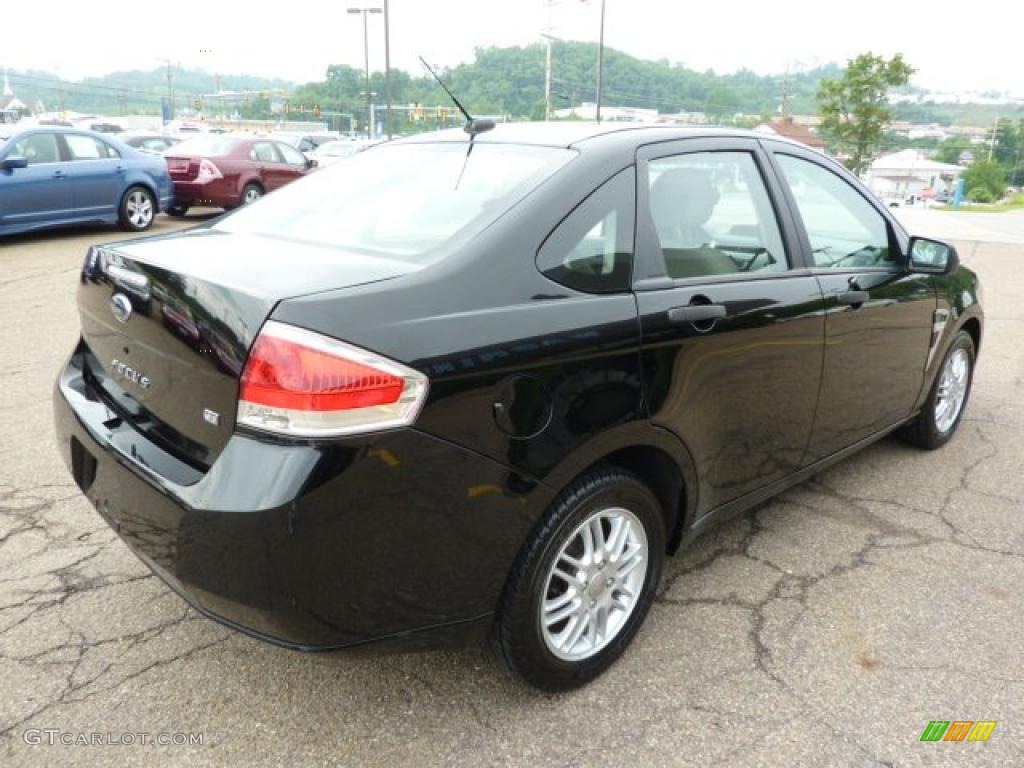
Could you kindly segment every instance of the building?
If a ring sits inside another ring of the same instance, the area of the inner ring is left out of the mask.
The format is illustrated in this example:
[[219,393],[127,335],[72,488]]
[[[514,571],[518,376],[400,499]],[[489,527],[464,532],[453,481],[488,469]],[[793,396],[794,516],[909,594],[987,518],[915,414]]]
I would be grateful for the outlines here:
[[[654,122],[659,120],[659,115],[657,109],[649,109],[629,107],[619,107],[602,105],[601,112],[602,121]],[[594,102],[584,102],[579,106],[556,110],[553,115],[559,119],[570,119],[595,120],[597,108]]]
[[2,96],[0,96],[0,122],[16,122],[23,116],[29,113],[28,107],[19,99],[14,95],[9,83],[7,72],[5,68],[4,75],[4,83]]
[[951,194],[958,179],[965,169],[961,166],[941,163],[930,160],[918,150],[908,149],[898,152],[881,156],[874,161],[864,175],[865,184],[881,198],[905,199],[911,195],[929,197],[935,194]]
[[776,135],[802,143],[822,153],[826,152],[826,141],[820,136],[809,128],[795,121],[793,117],[785,117],[757,126],[755,130],[761,133]]

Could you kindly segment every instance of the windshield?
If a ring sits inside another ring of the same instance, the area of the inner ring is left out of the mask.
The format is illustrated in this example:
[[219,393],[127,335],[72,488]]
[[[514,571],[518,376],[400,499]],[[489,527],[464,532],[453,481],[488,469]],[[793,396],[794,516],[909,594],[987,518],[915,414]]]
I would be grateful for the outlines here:
[[172,151],[174,155],[215,156],[222,156],[230,153],[238,143],[239,139],[220,135],[205,135],[187,139],[175,145]]
[[468,143],[391,144],[357,154],[341,163],[314,173],[219,221],[212,228],[235,233],[261,234],[427,264],[442,257],[442,246],[464,241],[483,230],[576,155],[572,150],[520,145],[476,144],[467,158]]

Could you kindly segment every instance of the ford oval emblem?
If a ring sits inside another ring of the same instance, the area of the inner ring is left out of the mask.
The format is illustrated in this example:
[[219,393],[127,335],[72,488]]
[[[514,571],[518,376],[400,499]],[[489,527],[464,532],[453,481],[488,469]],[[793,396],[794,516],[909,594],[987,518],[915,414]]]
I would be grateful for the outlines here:
[[122,323],[126,323],[132,314],[133,308],[130,299],[122,293],[115,293],[112,297],[110,303],[112,313],[117,320]]

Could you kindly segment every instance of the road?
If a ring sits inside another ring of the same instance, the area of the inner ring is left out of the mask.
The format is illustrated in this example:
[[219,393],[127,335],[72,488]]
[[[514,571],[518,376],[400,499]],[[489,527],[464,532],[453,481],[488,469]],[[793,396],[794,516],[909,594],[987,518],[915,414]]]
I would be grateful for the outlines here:
[[[59,459],[52,435],[50,392],[56,372],[77,338],[73,291],[87,243],[120,238],[117,232],[78,231],[16,238],[0,243],[0,316],[4,348],[0,500],[0,759],[3,765],[117,766],[158,760],[167,765],[530,766],[1007,766],[1024,764],[1024,440],[1024,308],[1024,245],[960,242],[961,258],[984,279],[988,324],[973,395],[959,436],[940,452],[922,453],[889,439],[705,537],[669,563],[659,598],[632,649],[601,680],[569,696],[540,695],[507,680],[484,650],[400,655],[356,654],[302,655],[262,644],[200,617],[144,568],[83,500]],[[56,729],[69,734],[202,733],[202,746],[95,746],[27,745],[26,729]],[[921,733],[933,719],[999,721],[987,743],[921,743]],[[167,231],[181,224],[160,218],[157,229]]]

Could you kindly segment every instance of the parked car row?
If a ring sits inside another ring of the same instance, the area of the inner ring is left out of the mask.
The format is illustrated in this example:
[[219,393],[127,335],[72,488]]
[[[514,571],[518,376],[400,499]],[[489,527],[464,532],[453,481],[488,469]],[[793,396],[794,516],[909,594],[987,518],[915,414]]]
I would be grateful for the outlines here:
[[336,134],[279,133],[263,136],[235,133],[190,133],[180,136],[141,131],[113,134],[114,125],[97,124],[94,131],[65,125],[37,125],[19,130],[7,125],[7,134],[0,133],[0,235],[78,224],[119,224],[130,232],[148,229],[160,211],[182,217],[193,206],[217,207],[229,210],[255,201],[270,192],[310,172],[319,165],[331,165],[369,145],[353,141],[338,141]]

